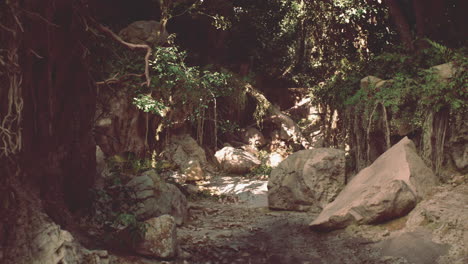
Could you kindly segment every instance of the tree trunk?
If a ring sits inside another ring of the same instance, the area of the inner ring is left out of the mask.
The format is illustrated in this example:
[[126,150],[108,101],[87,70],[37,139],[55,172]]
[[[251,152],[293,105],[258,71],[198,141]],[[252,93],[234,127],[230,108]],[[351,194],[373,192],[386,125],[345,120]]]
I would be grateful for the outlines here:
[[[95,175],[95,145],[92,131],[95,108],[95,88],[89,72],[86,28],[84,21],[86,14],[82,14],[85,2],[68,0],[18,1],[13,0],[0,3],[0,49],[7,54],[7,65],[0,69],[4,73],[7,69],[7,74],[0,74],[0,124],[7,125],[8,131],[1,129],[0,139],[9,138],[14,139],[9,141],[0,140],[0,149],[9,151],[0,153],[0,198],[5,205],[0,207],[0,244],[5,250],[0,256],[0,262],[8,264],[9,250],[19,246],[23,247],[32,241],[18,241],[14,239],[15,235],[27,229],[24,217],[28,217],[27,212],[44,209],[51,218],[63,225],[71,219],[67,210],[76,210],[87,206],[89,202],[88,194]],[[16,138],[21,140],[20,148],[14,149]],[[10,93],[15,87],[19,89],[14,93]],[[4,96],[5,92],[12,96]],[[2,262],[2,256],[7,260]]]
[[405,16],[403,11],[397,0],[386,0],[385,2],[393,19],[400,37],[402,43],[406,49],[410,51],[414,49],[413,43],[413,39],[410,27],[408,20]]

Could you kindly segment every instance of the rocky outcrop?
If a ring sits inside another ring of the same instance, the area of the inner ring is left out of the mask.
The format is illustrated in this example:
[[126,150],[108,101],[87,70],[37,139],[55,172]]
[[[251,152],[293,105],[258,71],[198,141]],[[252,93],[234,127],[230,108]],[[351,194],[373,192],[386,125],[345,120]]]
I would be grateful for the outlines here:
[[271,173],[268,184],[268,204],[271,209],[306,211],[312,209],[320,209],[333,200],[345,184],[345,156],[342,150],[321,148],[319,149],[303,150],[292,154],[275,168]]
[[468,254],[468,222],[465,220],[468,219],[468,207],[466,206],[468,199],[468,184],[462,184],[454,188],[449,186],[445,186],[438,188],[433,196],[421,202],[409,215],[406,225],[407,231],[414,231],[423,228],[432,234],[434,242],[451,245],[448,254],[440,259],[438,263],[450,264],[455,263],[466,263]]
[[119,36],[124,40],[131,43],[138,44],[161,45],[165,43],[169,35],[164,25],[157,21],[138,21],[134,22],[119,32]]
[[169,144],[165,149],[164,154],[165,158],[177,165],[180,169],[181,173],[185,175],[184,179],[187,181],[195,181],[204,179],[205,174],[203,168],[208,165],[205,152],[190,135],[185,134],[172,137]]
[[314,230],[324,230],[339,229],[354,223],[361,224],[377,223],[403,216],[413,209],[416,205],[437,183],[437,179],[433,172],[427,167],[417,153],[413,142],[406,137],[381,156],[370,166],[366,168],[353,178],[333,202],[326,206],[320,214],[310,225]]
[[266,141],[263,135],[258,129],[252,127],[245,129],[242,134],[242,138],[243,142],[249,145],[249,146],[258,147],[264,146],[266,143]]
[[229,173],[240,174],[244,174],[249,172],[259,166],[261,162],[257,157],[250,153],[244,150],[231,147],[224,147],[224,148],[216,152],[215,156],[220,165],[222,170]]
[[95,132],[96,142],[107,157],[128,152],[135,154],[139,158],[145,157],[152,144],[152,141],[155,137],[156,129],[162,117],[155,115],[150,115],[139,110],[132,104],[133,93],[122,87],[106,87],[106,89],[99,89],[96,115]]
[[147,228],[144,236],[134,247],[134,251],[139,254],[150,257],[161,258],[166,259],[175,257],[177,253],[177,240],[176,225],[175,221],[173,217],[169,215],[162,215],[162,216],[146,220],[145,223]]
[[165,182],[152,170],[146,172],[142,175],[134,178],[126,184],[132,191],[134,200],[138,202],[136,211],[135,212],[139,219],[147,219],[167,214],[172,215],[175,219],[176,223],[180,225],[184,223],[187,217],[187,202],[186,198],[178,188],[171,184]]

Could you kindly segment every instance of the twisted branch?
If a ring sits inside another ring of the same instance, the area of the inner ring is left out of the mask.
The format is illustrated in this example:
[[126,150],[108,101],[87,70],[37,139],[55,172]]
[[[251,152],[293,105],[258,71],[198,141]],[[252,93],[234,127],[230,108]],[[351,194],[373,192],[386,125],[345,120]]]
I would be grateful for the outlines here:
[[[144,49],[146,50],[145,61],[145,70],[146,84],[149,88],[150,85],[149,66],[149,59],[152,52],[152,50],[150,46],[146,44],[136,44],[130,43],[125,41],[116,34],[113,31],[106,27],[94,21],[98,29],[103,33],[107,35],[123,45],[132,50],[139,49]],[[106,83],[106,81],[103,82]]]

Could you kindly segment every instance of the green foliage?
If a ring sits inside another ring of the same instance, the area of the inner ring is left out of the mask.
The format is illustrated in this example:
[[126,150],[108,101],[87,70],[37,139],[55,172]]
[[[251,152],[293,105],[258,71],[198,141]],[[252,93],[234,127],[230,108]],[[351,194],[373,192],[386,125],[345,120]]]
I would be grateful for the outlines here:
[[232,24],[230,20],[224,16],[221,16],[217,14],[209,17],[212,17],[213,21],[213,26],[217,29],[224,30],[228,30],[230,27],[231,29]]
[[262,164],[256,168],[252,170],[249,174],[251,176],[269,176],[272,170],[272,167],[262,162]]
[[131,241],[118,241],[124,244],[127,243],[134,244],[144,238],[146,233],[148,229],[148,225],[144,222],[138,221],[135,215],[133,214],[122,213],[117,216],[113,224],[117,230],[121,230],[125,228],[129,237],[127,238]]
[[195,114],[192,118],[196,119],[203,115],[203,111],[208,108],[210,103],[217,97],[229,95],[233,90],[229,85],[229,80],[231,77],[228,73],[220,71],[211,71],[209,66],[204,69],[196,66],[188,66],[185,62],[186,52],[180,50],[176,47],[155,47],[153,58],[150,64],[151,68],[151,76],[153,85],[150,90],[150,95],[145,91],[140,90],[134,100],[134,104],[140,109],[146,112],[150,112],[163,115],[166,110],[170,108],[181,107],[190,107]]
[[316,82],[318,78],[333,76],[336,68],[340,68],[340,61],[344,59],[353,60],[366,58],[375,53],[381,52],[382,48],[393,42],[394,34],[388,31],[388,19],[386,7],[377,1],[355,0],[325,1],[262,0],[238,0],[233,3],[235,7],[235,13],[232,44],[234,49],[242,50],[241,54],[246,58],[254,58],[256,71],[261,73],[291,81],[297,85],[306,86]]
[[239,125],[229,120],[220,120],[218,123],[218,129],[219,129],[221,134],[233,134],[239,131]]
[[268,166],[269,153],[268,152],[264,150],[260,150],[258,153],[258,158],[259,158],[261,162],[260,166],[259,166],[252,170],[249,174],[249,176],[269,176],[272,170],[272,168],[269,164]]
[[[364,109],[366,117],[377,103],[382,103],[390,113],[394,120],[407,120],[404,122],[410,123],[415,127],[420,127],[424,116],[427,110],[439,111],[441,109],[449,109],[453,112],[467,112],[468,100],[467,82],[468,78],[466,71],[468,64],[468,59],[464,50],[453,50],[429,40],[431,47],[413,55],[403,54],[396,52],[386,52],[367,60],[356,63],[354,68],[343,67],[341,72],[337,73],[328,80],[312,89],[313,97],[317,103],[335,106],[343,112],[347,106],[355,106]],[[435,69],[430,67],[447,62],[451,61],[456,69],[459,69],[454,77],[448,80],[442,80]],[[392,80],[379,87],[373,85],[359,89],[361,77],[371,75],[384,79]]]
[[133,102],[136,107],[141,110],[145,112],[150,112],[154,114],[156,114],[160,116],[164,116],[164,111],[166,107],[163,103],[158,101],[154,99],[149,95],[142,94],[138,94],[137,97],[133,98]]
[[139,159],[132,153],[128,152],[120,155],[115,155],[109,158],[108,164],[112,173],[117,176],[123,173],[134,175],[139,174],[151,168],[151,161],[146,159]]

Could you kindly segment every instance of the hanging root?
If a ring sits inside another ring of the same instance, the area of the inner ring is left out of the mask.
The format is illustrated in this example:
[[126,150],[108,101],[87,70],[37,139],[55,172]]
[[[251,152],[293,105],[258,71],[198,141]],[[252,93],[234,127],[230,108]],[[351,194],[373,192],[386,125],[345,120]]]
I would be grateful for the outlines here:
[[366,154],[366,163],[368,164],[370,161],[370,132],[372,125],[372,120],[375,113],[379,104],[377,102],[373,109],[370,115],[368,121],[369,119],[366,134],[366,141],[367,145]]
[[370,133],[372,125],[372,120],[375,113],[376,112],[379,105],[382,107],[382,111],[383,119],[385,126],[385,134],[386,150],[387,150],[391,147],[390,134],[390,128],[387,115],[387,111],[385,106],[382,102],[378,101],[377,101],[370,115],[366,133],[366,139],[367,147],[366,158],[366,162],[369,163],[370,159]]
[[0,157],[10,157],[20,152],[22,147],[21,124],[22,120],[23,100],[21,94],[22,77],[19,69],[17,49],[13,48],[7,51],[5,69],[7,92],[7,106],[4,112],[0,112],[4,116],[0,116]]
[[391,145],[390,136],[390,128],[388,120],[386,107],[385,107],[383,103],[380,103],[381,107],[382,105],[383,116],[383,120],[385,124],[386,131],[385,135],[386,145],[386,150],[390,149]]

